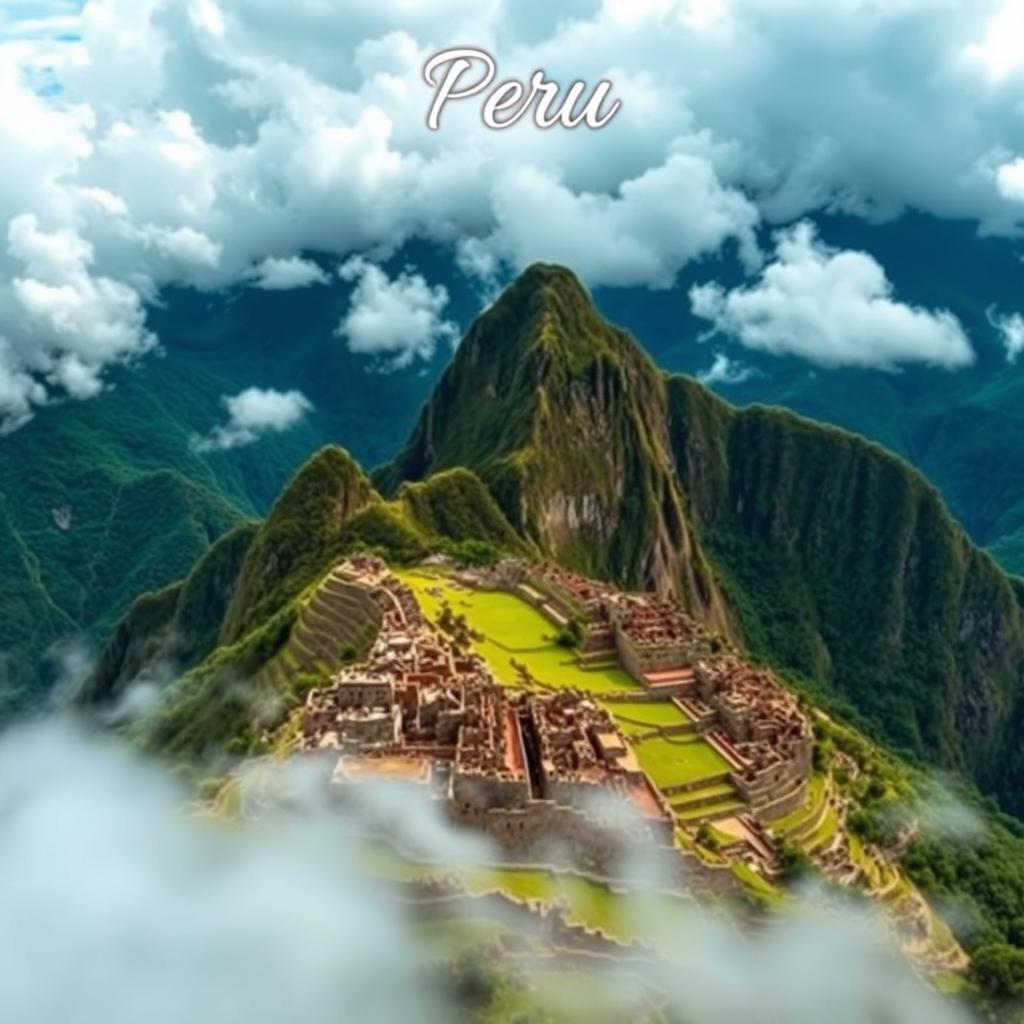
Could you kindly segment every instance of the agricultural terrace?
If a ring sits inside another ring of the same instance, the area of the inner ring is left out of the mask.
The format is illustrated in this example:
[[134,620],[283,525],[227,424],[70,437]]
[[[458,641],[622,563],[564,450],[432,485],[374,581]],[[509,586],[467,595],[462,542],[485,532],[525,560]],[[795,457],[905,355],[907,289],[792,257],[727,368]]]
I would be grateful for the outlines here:
[[662,789],[690,784],[725,774],[731,769],[727,761],[707,743],[699,738],[672,740],[656,736],[633,746],[642,767],[658,787]]
[[[486,660],[495,678],[505,685],[516,686],[520,680],[512,664],[513,660],[526,667],[533,677],[549,688],[575,688],[600,698],[644,690],[619,666],[608,665],[586,669],[580,667],[573,652],[554,641],[555,627],[537,609],[512,593],[474,590],[462,586],[442,571],[423,568],[395,572],[412,589],[426,617],[436,622],[446,601],[454,613],[464,615],[470,628],[484,639],[474,640],[474,647]],[[729,771],[729,764],[705,741],[697,736],[676,741],[654,737],[633,744],[641,765],[659,787],[685,785]],[[687,724],[687,716],[671,702],[608,702],[604,705],[614,715],[625,733],[633,737],[663,727]]]
[[659,728],[684,726],[693,721],[679,706],[669,701],[657,702],[617,702],[608,702],[605,706],[616,717],[623,732],[630,736],[643,735]]
[[572,873],[532,867],[471,865],[438,865],[406,859],[391,846],[383,842],[367,841],[360,865],[372,876],[391,881],[417,881],[433,879],[455,878],[466,893],[477,898],[500,892],[524,902],[563,907],[568,923],[601,930],[621,943],[637,940],[652,941],[651,920],[682,912],[692,905],[692,900],[684,894],[671,891],[613,890],[601,883]]

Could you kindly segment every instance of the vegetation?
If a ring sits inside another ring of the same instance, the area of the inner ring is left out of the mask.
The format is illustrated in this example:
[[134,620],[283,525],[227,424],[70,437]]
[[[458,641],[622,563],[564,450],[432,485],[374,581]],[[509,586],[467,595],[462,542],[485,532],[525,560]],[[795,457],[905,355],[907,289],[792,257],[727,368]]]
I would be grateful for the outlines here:
[[414,570],[399,574],[411,586],[427,615],[437,620],[445,604],[466,617],[468,624],[478,634],[473,646],[487,661],[495,677],[505,685],[522,685],[523,678],[513,665],[513,661],[527,670],[537,683],[553,687],[572,687],[597,694],[604,694],[638,689],[637,684],[618,666],[589,670],[581,669],[573,652],[560,645],[547,619],[534,607],[510,593],[473,591],[460,587],[443,573]]
[[669,563],[682,585],[678,590],[696,610],[714,610],[713,582],[702,555],[689,536],[683,497],[673,485],[661,438],[664,382],[651,361],[627,334],[603,321],[577,279],[563,268],[535,264],[472,327],[421,416],[403,453],[373,477],[384,493],[397,493],[404,481],[422,481],[458,467],[469,467],[489,488],[510,523],[545,554],[589,574],[636,584],[649,582],[649,567],[656,558]]
[[1017,740],[1024,727],[1024,582],[1012,580],[954,524],[937,491],[905,462],[860,438],[775,408],[732,408],[691,379],[661,375],[629,336],[604,322],[577,281],[561,268],[539,266],[529,269],[474,326],[432,396],[402,454],[374,478],[388,492],[462,465],[474,471],[490,488],[509,521],[551,558],[620,583],[669,586],[693,609],[756,656],[788,673],[802,675],[831,706],[854,709],[858,723],[894,747],[943,766],[965,770],[1013,809],[1024,809],[1024,753]]
[[729,765],[705,740],[696,738],[677,741],[660,738],[651,738],[637,744],[635,750],[641,765],[658,787],[662,789],[695,782],[722,774],[729,770]]
[[[162,658],[184,608],[191,609],[195,646],[156,712],[131,730],[142,745],[185,760],[257,749],[264,730],[280,723],[303,681],[269,682],[260,670],[288,641],[302,595],[345,553],[369,549],[407,566],[439,551],[468,564],[488,564],[505,551],[549,558],[627,584],[670,586],[690,608],[789,678],[806,680],[806,692],[909,757],[901,761],[836,723],[820,726],[819,770],[830,757],[836,785],[855,802],[849,820],[859,858],[898,839],[921,779],[913,765],[925,761],[967,771],[1012,810],[1024,809],[1023,581],[1008,578],[953,522],[936,491],[899,459],[856,437],[769,408],[732,409],[691,380],[661,376],[628,336],[600,320],[582,288],[566,271],[534,267],[474,325],[398,460],[373,476],[383,496],[345,452],[325,448],[297,474],[260,528],[236,534],[182,585],[155,578],[156,591],[137,602],[102,659],[92,698],[113,697],[127,679]],[[1011,997],[1024,938],[1024,838],[1019,825],[982,805],[987,831],[973,846],[922,835],[910,843],[905,868],[933,901],[954,900],[967,911],[953,918],[958,938],[981,959],[977,983],[998,998]],[[508,595],[468,594],[439,575],[404,572],[432,616],[446,600],[485,639],[473,641],[504,683],[520,682],[513,658],[541,684],[578,686],[597,694],[629,691],[635,684],[617,669],[582,670],[537,610]],[[117,539],[146,552],[173,541],[198,554],[239,518],[231,506],[206,505],[200,491],[171,474],[126,486],[124,511],[108,509]],[[54,599],[28,533],[10,503],[0,508],[0,543],[14,553],[0,593],[28,595],[14,614],[19,635],[36,622],[43,637],[75,617]],[[656,739],[639,744],[639,757],[661,787],[711,778],[726,767],[705,742]],[[809,829],[802,846],[830,840],[838,824],[832,811],[821,818],[821,773],[811,800],[788,824]],[[183,533],[147,537],[146,505],[185,506]],[[97,564],[95,575],[108,597],[140,583]]]
[[187,671],[212,652],[243,560],[257,532],[256,524],[244,524],[221,538],[200,561],[184,581],[138,598],[120,624],[76,698],[82,705],[102,705],[116,699],[130,683],[144,677],[153,682],[162,682],[170,675]]

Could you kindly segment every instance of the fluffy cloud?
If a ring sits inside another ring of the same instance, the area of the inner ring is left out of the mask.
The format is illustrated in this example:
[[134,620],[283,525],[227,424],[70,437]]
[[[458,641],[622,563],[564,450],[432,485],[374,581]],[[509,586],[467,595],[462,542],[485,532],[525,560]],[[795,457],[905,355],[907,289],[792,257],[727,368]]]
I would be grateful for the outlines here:
[[[56,0],[0,20],[0,150],[6,158],[0,193],[0,239],[16,217],[35,216],[41,231],[73,233],[90,247],[87,273],[97,292],[119,288],[91,305],[123,325],[135,294],[142,303],[171,282],[213,289],[251,280],[264,287],[317,278],[291,261],[308,252],[382,260],[416,237],[458,247],[462,267],[497,280],[532,259],[568,260],[593,284],[665,286],[687,262],[735,242],[749,261],[758,222],[783,223],[826,208],[883,218],[911,206],[942,216],[970,217],[987,230],[1016,234],[1024,224],[1024,124],[1018,110],[1024,50],[1014,43],[1019,4],[998,0],[956,5],[948,0],[820,1],[577,0],[556,6],[523,0],[354,1],[343,5],[297,0],[285,10],[270,0],[92,0],[84,9]],[[526,120],[507,133],[484,129],[475,100],[446,108],[443,132],[429,132],[424,122],[432,95],[421,76],[424,60],[442,47],[469,40],[495,53],[501,77],[525,78],[540,67],[555,81],[611,79],[624,108],[603,131],[539,131]],[[49,365],[80,360],[74,345],[36,355],[35,325],[12,313],[16,300],[0,285],[0,417],[8,427],[56,394],[88,395],[102,379],[103,359],[93,360],[85,385],[69,392]],[[22,275],[16,255],[0,254],[0,283]],[[137,327],[138,352],[151,344]]]
[[999,166],[996,171],[996,185],[1000,194],[1007,199],[1018,202],[1024,202],[1024,158],[1019,157]]
[[992,307],[987,312],[988,321],[998,332],[1006,353],[1007,362],[1014,363],[1024,350],[1024,316],[1018,313],[1004,315],[1000,314]]
[[697,377],[705,385],[712,386],[719,384],[729,385],[743,383],[755,375],[755,369],[736,362],[723,353],[716,353],[711,366],[706,370],[698,373]]
[[493,202],[498,226],[492,235],[462,244],[462,265],[479,273],[496,270],[503,262],[520,269],[540,259],[568,264],[594,285],[671,287],[679,268],[691,260],[718,250],[726,239],[737,239],[748,263],[757,257],[753,230],[759,218],[756,208],[738,192],[722,188],[708,162],[692,155],[674,154],[665,163],[623,183],[616,194],[575,193],[551,175],[529,168],[511,171],[498,182]]
[[892,297],[893,290],[882,267],[865,252],[833,250],[820,242],[811,223],[803,222],[776,235],[775,260],[764,268],[755,284],[727,291],[715,283],[693,287],[690,295],[693,314],[713,322],[713,330],[735,338],[745,347],[775,355],[794,355],[828,368],[852,366],[891,370],[903,363],[920,363],[952,369],[971,364],[975,357],[969,341],[957,319],[947,311],[930,311],[901,304]]
[[[145,329],[145,317],[139,293],[125,283],[92,273],[93,247],[72,230],[43,231],[33,213],[12,218],[8,231],[8,253],[22,268],[9,284],[11,304],[8,315],[13,322],[15,346],[19,339],[31,339],[20,351],[21,366],[76,398],[92,397],[101,389],[100,371],[110,363],[127,361],[154,347],[157,339]],[[28,413],[23,402],[8,413],[15,420]]]
[[294,256],[287,258],[278,258],[268,257],[254,268],[251,275],[253,286],[262,290],[275,291],[299,289],[328,283],[329,276],[313,261]]
[[312,408],[311,403],[298,391],[281,392],[276,390],[251,387],[234,396],[225,396],[222,400],[228,412],[228,422],[215,428],[208,436],[193,438],[193,448],[200,452],[227,450],[250,444],[269,433],[282,433],[297,425]]
[[341,266],[339,273],[344,280],[355,282],[349,310],[338,328],[338,335],[346,339],[349,349],[354,353],[379,357],[381,369],[394,370],[410,366],[415,360],[428,360],[433,357],[439,343],[454,343],[459,336],[455,323],[443,319],[443,312],[449,301],[447,289],[440,285],[431,287],[423,276],[406,269],[393,279],[389,278],[382,268],[356,256]]
[[[490,853],[480,839],[452,829],[433,803],[419,803],[406,792],[368,787],[346,816],[325,806],[312,764],[275,772],[267,765],[243,774],[243,787],[257,793],[286,792],[303,812],[231,825],[182,812],[188,797],[153,765],[52,724],[0,736],[0,877],[1,1019],[22,1024],[222,1024],[226,1021],[271,1024],[348,1020],[379,1024],[467,1019],[467,994],[444,969],[438,929],[404,890],[375,876],[366,866],[380,861],[353,834],[386,823],[390,834],[425,861],[453,869],[478,863]],[[851,1024],[882,1020],[896,1024],[964,1024],[963,1012],[916,977],[887,940],[880,923],[838,907],[778,917],[748,934],[713,909],[686,910],[658,889],[633,886],[617,903],[631,932],[638,921],[668,955],[600,961],[607,1019],[636,1020],[649,1016],[653,992],[670,1019],[740,1024],[756,1021]],[[550,945],[550,928],[482,902],[477,915],[520,938],[506,965],[535,992],[550,991],[551,958],[523,956],[532,944]],[[559,1019],[578,1019],[578,1004],[560,1005]]]

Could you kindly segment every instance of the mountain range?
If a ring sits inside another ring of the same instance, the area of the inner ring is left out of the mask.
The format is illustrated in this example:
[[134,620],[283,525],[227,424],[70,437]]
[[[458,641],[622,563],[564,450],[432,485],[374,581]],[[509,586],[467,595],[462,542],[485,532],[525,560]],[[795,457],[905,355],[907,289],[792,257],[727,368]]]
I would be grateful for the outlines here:
[[396,459],[369,476],[341,449],[325,447],[298,472],[260,526],[227,535],[179,587],[140,599],[120,626],[83,692],[87,703],[111,703],[139,678],[171,679],[155,710],[132,726],[143,745],[185,758],[257,748],[265,727],[297,699],[301,680],[262,672],[294,630],[301,600],[344,552],[369,548],[405,562],[467,542],[532,553],[617,582],[673,594],[693,612],[827,703],[839,707],[891,745],[932,764],[962,769],[1012,810],[1021,811],[1019,739],[1024,711],[1024,590],[954,522],[937,490],[906,462],[864,439],[775,408],[730,406],[691,378],[662,373],[629,334],[606,323],[571,271],[539,264],[526,271],[471,327]]
[[[351,300],[351,286],[337,279],[311,292],[266,292],[247,288],[213,296],[183,289],[167,292],[150,312],[150,324],[163,342],[161,356],[113,372],[107,392],[87,403],[69,402],[46,409],[29,425],[0,441],[0,560],[11,568],[0,587],[0,715],[37,708],[61,677],[65,651],[100,647],[139,589],[162,587],[181,577],[223,531],[262,515],[309,452],[327,443],[342,443],[366,467],[393,460],[446,366],[446,349],[407,369],[384,373],[372,356],[352,353],[334,333]],[[718,279],[726,286],[744,283],[733,262],[725,258],[693,265],[669,290],[601,289],[594,296],[603,310],[638,334],[651,358],[664,369],[695,375],[705,371],[716,353],[727,353],[748,371],[745,379],[711,384],[738,406],[769,402],[854,431],[907,458],[938,486],[956,519],[1010,571],[1024,571],[1020,532],[1024,527],[1024,452],[1004,441],[1020,432],[1024,382],[988,319],[988,309],[1015,310],[1018,259],[1012,241],[976,238],[970,225],[911,215],[889,224],[869,226],[854,218],[826,218],[820,225],[821,238],[834,246],[871,251],[885,267],[901,300],[953,312],[966,327],[978,356],[974,366],[955,372],[915,366],[894,374],[865,369],[816,370],[801,360],[758,354],[720,339],[697,343],[707,325],[690,314],[687,292],[692,285]],[[314,410],[291,430],[230,451],[196,452],[189,440],[225,418],[222,398],[252,385],[301,390]],[[451,320],[469,324],[480,303],[467,282],[428,247],[409,246],[386,266],[393,275],[413,260],[428,278],[447,285]],[[137,506],[148,510],[145,543],[119,521]]]

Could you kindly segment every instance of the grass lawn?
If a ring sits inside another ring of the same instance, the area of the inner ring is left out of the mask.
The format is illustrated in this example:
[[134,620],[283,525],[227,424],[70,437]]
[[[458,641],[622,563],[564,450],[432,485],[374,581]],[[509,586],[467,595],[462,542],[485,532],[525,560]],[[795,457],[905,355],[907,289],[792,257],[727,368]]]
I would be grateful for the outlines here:
[[642,766],[657,786],[664,788],[695,782],[728,771],[730,766],[708,743],[699,738],[689,739],[683,742],[674,742],[658,737],[635,744],[634,750]]
[[661,726],[667,727],[684,725],[691,720],[682,710],[670,702],[647,703],[643,702],[610,702],[605,705],[607,709],[615,717],[623,731],[629,736],[649,732],[654,728]]
[[556,629],[542,614],[526,602],[509,593],[476,591],[463,588],[441,573],[424,570],[411,570],[396,574],[412,588],[426,616],[436,621],[445,599],[456,613],[465,615],[470,627],[486,639],[474,644],[475,648],[487,661],[495,677],[505,685],[516,685],[518,678],[511,665],[512,658],[526,666],[534,677],[549,686],[560,688],[574,688],[596,694],[614,693],[640,689],[639,685],[626,673],[618,667],[587,671],[580,668],[572,651],[558,645],[553,640]]
[[835,837],[839,829],[839,821],[835,810],[830,805],[821,824],[801,845],[809,852],[816,852],[826,847]]

